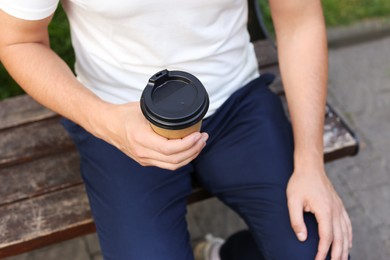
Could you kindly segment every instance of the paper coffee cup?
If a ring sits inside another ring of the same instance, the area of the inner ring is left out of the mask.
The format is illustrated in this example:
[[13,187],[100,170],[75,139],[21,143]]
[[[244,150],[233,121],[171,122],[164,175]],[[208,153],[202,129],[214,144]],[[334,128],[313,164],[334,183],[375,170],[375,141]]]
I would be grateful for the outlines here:
[[202,83],[193,75],[189,73],[181,71],[172,71],[164,70],[157,73],[150,78],[142,94],[140,102],[142,112],[150,124],[153,130],[158,134],[167,138],[172,139],[182,138],[192,133],[200,130],[202,120],[207,112],[209,105],[209,100],[208,95]]

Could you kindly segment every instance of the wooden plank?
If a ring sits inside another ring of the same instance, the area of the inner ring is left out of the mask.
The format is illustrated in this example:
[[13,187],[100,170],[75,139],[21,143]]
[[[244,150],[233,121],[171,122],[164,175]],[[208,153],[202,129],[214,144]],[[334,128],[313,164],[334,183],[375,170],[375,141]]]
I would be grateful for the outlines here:
[[25,125],[22,127],[10,128],[0,132],[0,169],[8,166],[33,160],[33,159],[42,157],[64,151],[75,149],[73,144],[66,132],[59,122],[59,118],[52,118]]
[[44,157],[27,163],[20,164],[5,168],[0,170],[0,199],[0,206],[7,204],[14,203],[21,200],[38,196],[50,192],[74,186],[82,183],[79,167],[79,157],[76,151],[62,153],[53,155],[48,157]]
[[261,69],[270,66],[275,65],[278,63],[278,59],[277,52],[275,48],[271,43],[271,42],[267,40],[263,40],[261,41],[257,41],[253,43],[255,50],[256,55],[260,70]]
[[57,115],[55,113],[45,108],[26,95],[23,95],[11,98],[10,98],[0,102],[0,130],[18,126],[24,124],[41,120],[52,117]]
[[[84,188],[81,184],[76,186],[43,195],[35,198],[1,206],[0,207],[0,258],[14,255],[26,252],[83,235],[96,232]],[[203,200],[211,197],[211,195],[201,188],[195,188],[193,193],[189,199],[189,203],[197,202],[200,198]]]
[[[82,185],[77,185],[67,189],[49,193],[35,198],[11,204],[0,206],[0,258],[14,255],[40,248],[52,244],[60,242],[80,236],[95,232],[95,229],[88,202],[84,189]],[[189,198],[189,204],[212,197],[211,195],[202,188],[195,188],[192,195]]]
[[335,112],[331,106],[327,105],[326,110],[324,129],[324,157],[326,162],[332,161],[338,159],[348,156],[352,156],[357,154],[359,149],[358,139],[355,137],[353,133],[339,115]]
[[93,222],[84,188],[81,184],[74,187],[51,193],[31,199],[22,201],[18,203],[10,204],[0,207],[0,258],[21,253],[45,246],[49,244],[56,243],[95,231]]

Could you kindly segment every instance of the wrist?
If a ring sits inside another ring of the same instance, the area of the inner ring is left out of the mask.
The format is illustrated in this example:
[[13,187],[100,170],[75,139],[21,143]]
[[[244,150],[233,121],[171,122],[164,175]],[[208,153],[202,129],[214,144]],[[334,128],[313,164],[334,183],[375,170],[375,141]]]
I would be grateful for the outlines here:
[[324,169],[324,157],[322,149],[311,149],[313,150],[299,151],[295,150],[294,155],[294,172],[312,172],[315,168],[317,173],[319,169]]
[[144,115],[140,111],[139,102],[134,102],[123,104],[113,104],[105,102],[96,109],[97,110],[92,112],[89,120],[90,130],[86,129],[97,137],[106,141],[107,142],[112,144],[117,147],[121,146],[123,141],[123,137],[126,136],[129,129],[129,123],[135,121],[140,122],[139,117]]
[[100,99],[99,101],[84,107],[88,107],[85,113],[85,121],[84,119],[85,124],[83,127],[89,132],[98,138],[105,139],[102,137],[107,136],[107,132],[109,128],[112,124],[111,120],[115,118],[115,113],[114,111],[118,105],[108,103]]

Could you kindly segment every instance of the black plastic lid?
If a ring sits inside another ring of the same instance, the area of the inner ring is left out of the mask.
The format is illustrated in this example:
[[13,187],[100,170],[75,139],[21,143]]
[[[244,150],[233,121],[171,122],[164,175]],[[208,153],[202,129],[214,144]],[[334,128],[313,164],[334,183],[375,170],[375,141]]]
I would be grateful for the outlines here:
[[209,106],[209,100],[208,95],[202,83],[193,75],[189,73],[181,71],[172,71],[164,70],[157,73],[150,78],[142,94],[140,103],[143,114],[152,124],[162,128],[173,130],[181,129],[189,127],[200,121],[205,115]]

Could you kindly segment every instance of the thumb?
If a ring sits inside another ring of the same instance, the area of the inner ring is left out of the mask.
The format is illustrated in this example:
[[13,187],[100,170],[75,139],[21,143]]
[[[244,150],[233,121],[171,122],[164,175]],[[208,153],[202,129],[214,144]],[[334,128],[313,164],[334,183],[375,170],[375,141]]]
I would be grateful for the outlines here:
[[291,225],[298,239],[298,240],[302,242],[306,240],[307,236],[307,231],[303,216],[303,205],[301,201],[299,200],[289,200],[288,204],[290,219]]

